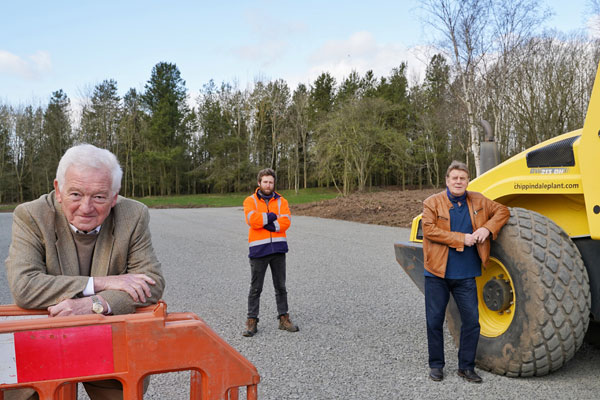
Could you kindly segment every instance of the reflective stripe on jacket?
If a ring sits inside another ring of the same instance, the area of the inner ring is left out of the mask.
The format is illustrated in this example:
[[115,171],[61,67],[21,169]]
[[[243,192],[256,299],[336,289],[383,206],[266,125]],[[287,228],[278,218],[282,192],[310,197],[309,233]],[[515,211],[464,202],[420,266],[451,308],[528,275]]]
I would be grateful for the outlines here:
[[[424,209],[422,218],[424,266],[427,271],[436,276],[444,278],[446,270],[449,248],[450,246],[460,252],[464,250],[465,233],[450,231],[450,216],[449,211],[452,205],[445,191],[428,197],[424,202]],[[479,227],[484,227],[492,234],[485,242],[475,244],[483,265],[486,265],[489,259],[491,245],[490,238],[496,239],[499,232],[510,217],[510,213],[507,207],[489,199],[477,192],[467,191],[467,203],[474,233]]]
[[[285,233],[291,224],[291,216],[288,203],[282,196],[275,192],[273,197],[269,200],[268,205],[265,200],[258,196],[258,187],[254,194],[246,198],[243,204],[244,208],[245,220],[249,227],[248,241],[249,243],[249,258],[256,258],[265,256],[276,253],[287,253],[288,247]],[[272,223],[276,230],[272,232],[263,227],[268,224],[268,212],[276,213],[277,219]]]

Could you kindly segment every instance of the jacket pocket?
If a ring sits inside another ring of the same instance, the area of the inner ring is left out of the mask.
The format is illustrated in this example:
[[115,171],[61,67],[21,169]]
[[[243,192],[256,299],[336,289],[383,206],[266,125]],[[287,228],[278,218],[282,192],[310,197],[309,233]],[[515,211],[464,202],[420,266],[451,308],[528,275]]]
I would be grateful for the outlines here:
[[450,222],[449,218],[442,216],[438,215],[437,220],[435,224],[438,228],[446,230],[450,230]]
[[476,229],[482,226],[487,222],[487,218],[485,218],[485,214],[483,206],[473,211],[475,221],[473,221],[475,226],[476,226]]

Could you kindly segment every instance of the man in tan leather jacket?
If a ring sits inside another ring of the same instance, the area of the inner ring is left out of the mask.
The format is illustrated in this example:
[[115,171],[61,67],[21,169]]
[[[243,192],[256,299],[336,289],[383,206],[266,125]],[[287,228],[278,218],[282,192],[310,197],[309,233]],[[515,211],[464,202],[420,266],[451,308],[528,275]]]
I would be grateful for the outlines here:
[[510,212],[505,206],[491,200],[479,193],[466,191],[469,181],[469,171],[464,163],[453,161],[447,170],[445,191],[431,196],[424,201],[424,209],[422,218],[425,277],[425,292],[430,378],[435,381],[443,380],[443,369],[445,365],[443,343],[443,324],[450,293],[452,293],[459,310],[461,319],[461,327],[458,375],[470,382],[481,383],[482,379],[474,370],[476,350],[480,332],[477,293],[475,278],[481,275],[481,264],[485,265],[489,259],[491,243],[490,235],[495,239],[503,225],[509,220]]

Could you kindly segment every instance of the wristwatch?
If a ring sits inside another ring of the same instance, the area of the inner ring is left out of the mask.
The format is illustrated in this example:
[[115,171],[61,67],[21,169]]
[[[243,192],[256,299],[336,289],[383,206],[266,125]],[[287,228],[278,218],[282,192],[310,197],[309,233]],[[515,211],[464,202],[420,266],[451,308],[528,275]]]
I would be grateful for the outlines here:
[[97,296],[93,296],[91,297],[92,301],[92,311],[97,314],[103,314],[104,312],[104,307],[102,303]]

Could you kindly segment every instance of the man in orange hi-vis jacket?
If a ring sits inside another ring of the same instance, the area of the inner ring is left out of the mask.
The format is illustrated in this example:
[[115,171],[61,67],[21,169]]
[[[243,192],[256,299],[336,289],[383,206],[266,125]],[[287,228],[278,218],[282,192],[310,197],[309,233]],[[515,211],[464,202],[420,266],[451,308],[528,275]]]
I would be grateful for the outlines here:
[[291,217],[288,202],[281,195],[274,191],[276,179],[275,170],[268,168],[260,171],[257,178],[258,187],[252,195],[247,197],[244,202],[245,221],[249,226],[249,255],[251,271],[251,281],[248,299],[248,310],[246,326],[242,336],[250,337],[257,333],[257,327],[261,294],[266,270],[270,265],[275,294],[279,323],[279,329],[297,333],[298,327],[289,319],[286,284],[286,255],[288,248],[285,231],[290,227]]

